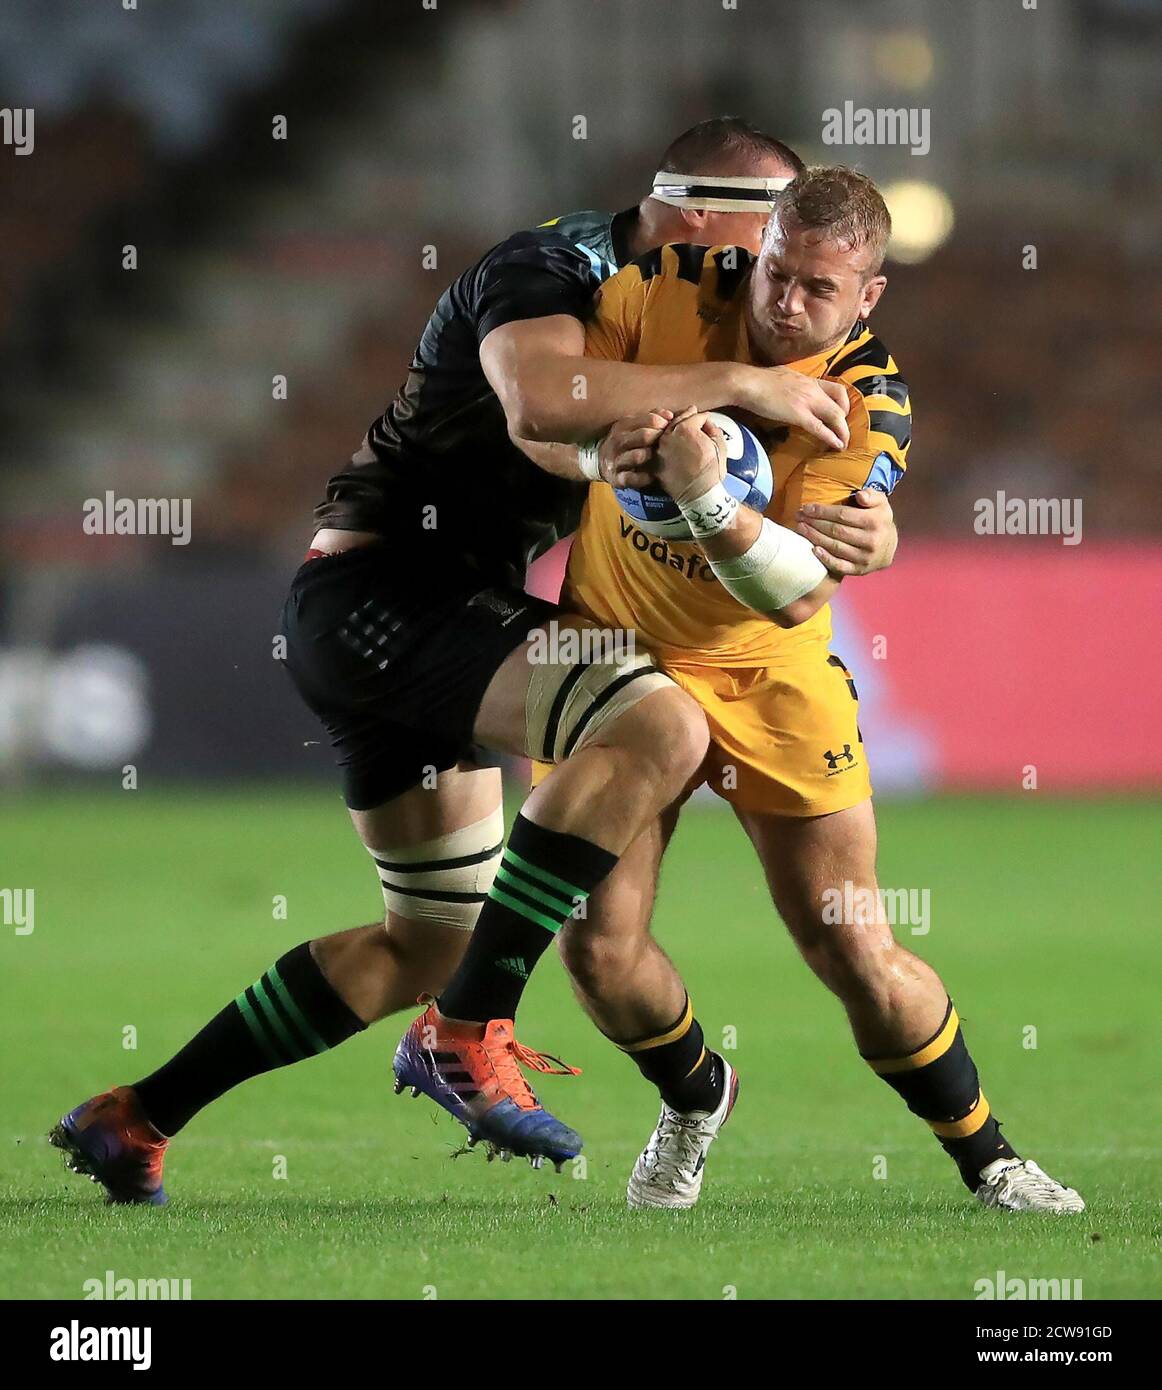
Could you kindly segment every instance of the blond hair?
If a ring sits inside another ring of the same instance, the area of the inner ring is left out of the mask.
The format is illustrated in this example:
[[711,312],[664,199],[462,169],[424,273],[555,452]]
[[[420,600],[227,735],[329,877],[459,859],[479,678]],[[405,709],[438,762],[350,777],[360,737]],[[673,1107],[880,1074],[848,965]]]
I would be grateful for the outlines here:
[[772,214],[772,225],[776,214],[789,218],[801,227],[822,232],[841,245],[853,250],[866,247],[872,256],[866,277],[877,274],[883,262],[891,232],[891,218],[882,196],[871,179],[859,172],[842,166],[813,166],[798,174],[775,198]]

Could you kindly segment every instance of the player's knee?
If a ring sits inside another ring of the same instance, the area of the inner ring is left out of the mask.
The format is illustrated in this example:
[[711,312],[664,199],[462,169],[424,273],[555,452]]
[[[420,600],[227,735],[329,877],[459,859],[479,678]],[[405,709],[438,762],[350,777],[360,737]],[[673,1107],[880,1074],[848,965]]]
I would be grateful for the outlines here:
[[836,949],[834,943],[824,940],[816,940],[801,945],[802,955],[816,977],[833,993],[843,999],[853,983],[846,952]]
[[389,912],[381,931],[381,946],[389,961],[390,997],[384,1005],[381,1016],[412,1005],[421,993],[439,994],[444,988],[459,964],[470,940],[470,931],[434,929],[431,923],[401,918]]
[[[473,824],[403,849],[368,848],[377,867],[388,916],[389,934],[393,918],[411,923],[457,929],[467,934],[472,930],[500,864],[504,838],[504,819],[500,807]],[[410,934],[396,930],[395,940]]]
[[800,944],[804,958],[821,982],[845,1004],[889,1004],[899,977],[893,959],[895,945],[889,932],[869,931],[847,928],[841,931],[826,931],[815,934],[811,940]]
[[668,691],[660,692],[650,716],[656,723],[654,729],[655,746],[661,753],[667,766],[684,780],[693,775],[705,759],[709,745],[709,730],[704,712],[695,700],[677,686]]
[[664,800],[674,800],[704,761],[709,745],[709,731],[704,713],[695,700],[672,683],[653,693],[650,698],[631,710],[612,732],[617,743],[635,762],[635,775],[640,779],[653,781],[662,791]]
[[582,994],[598,997],[606,993],[609,983],[629,977],[643,944],[634,936],[602,933],[587,929],[584,922],[570,923],[558,936],[558,949],[564,967]]

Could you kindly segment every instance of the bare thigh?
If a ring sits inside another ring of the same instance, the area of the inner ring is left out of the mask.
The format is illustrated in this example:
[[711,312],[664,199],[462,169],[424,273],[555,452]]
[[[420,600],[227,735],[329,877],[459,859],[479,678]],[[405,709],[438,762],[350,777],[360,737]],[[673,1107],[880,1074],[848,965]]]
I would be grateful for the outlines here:
[[498,768],[473,768],[465,763],[455,768],[440,774],[435,788],[415,787],[388,802],[369,810],[350,810],[352,822],[361,841],[369,849],[408,848],[473,823],[488,815],[502,803],[502,778]]

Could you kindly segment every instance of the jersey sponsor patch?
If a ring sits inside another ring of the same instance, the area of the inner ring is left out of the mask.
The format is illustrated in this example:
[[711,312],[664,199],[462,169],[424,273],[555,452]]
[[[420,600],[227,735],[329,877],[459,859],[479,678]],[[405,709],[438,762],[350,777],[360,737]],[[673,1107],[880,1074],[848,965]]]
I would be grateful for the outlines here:
[[669,566],[690,580],[697,579],[710,583],[717,583],[716,576],[702,554],[695,549],[688,555],[681,554],[665,540],[651,536],[634,525],[630,519],[622,515],[620,519],[620,535],[623,540],[628,539],[635,550],[649,557],[657,563]]

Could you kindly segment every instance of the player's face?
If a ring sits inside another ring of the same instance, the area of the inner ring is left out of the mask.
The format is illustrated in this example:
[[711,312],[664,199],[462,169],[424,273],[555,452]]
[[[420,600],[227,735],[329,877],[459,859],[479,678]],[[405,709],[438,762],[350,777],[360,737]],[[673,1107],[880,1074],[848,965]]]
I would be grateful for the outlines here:
[[868,248],[848,249],[826,236],[784,221],[777,212],[773,217],[752,274],[747,309],[747,324],[752,350],[771,366],[809,357],[843,341],[857,319],[867,318],[887,283],[883,276],[868,276],[871,258]]

